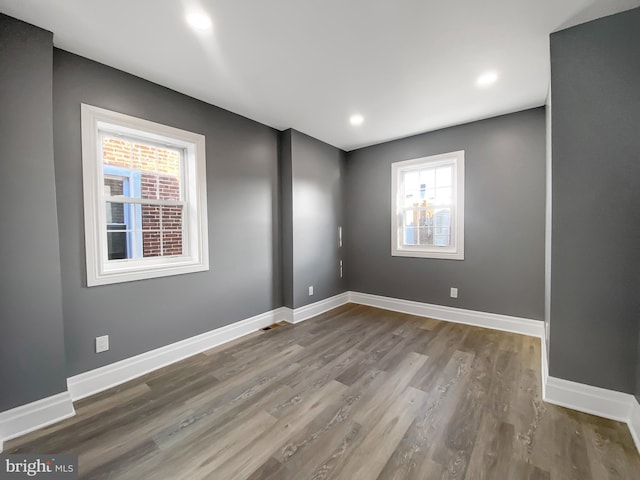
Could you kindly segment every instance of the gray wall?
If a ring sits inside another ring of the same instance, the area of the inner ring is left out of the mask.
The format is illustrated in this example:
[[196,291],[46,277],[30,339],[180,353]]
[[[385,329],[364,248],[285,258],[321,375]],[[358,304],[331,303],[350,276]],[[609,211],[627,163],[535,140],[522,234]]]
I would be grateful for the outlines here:
[[293,192],[292,188],[293,184],[292,173],[292,130],[285,130],[279,134],[279,149],[280,213],[281,243],[282,247],[281,254],[282,266],[281,271],[282,285],[283,305],[291,309],[294,308],[293,294],[294,284],[293,259]]
[[[544,315],[545,182],[545,118],[544,107],[423,134],[349,152],[347,159],[346,194],[347,253],[349,260],[347,268],[350,290],[417,301],[542,320]],[[399,257],[391,257],[391,163],[399,161],[465,149],[465,257],[464,261]],[[450,299],[449,287],[459,287],[459,299]]]
[[0,251],[0,364],[0,412],[66,390],[58,230],[56,219],[52,121],[52,33],[0,14],[0,147],[0,223],[2,227],[2,239]]
[[635,383],[638,360],[638,326],[640,310],[639,280],[640,264],[640,134],[640,9],[636,9],[551,34],[551,53],[553,108],[552,114],[553,190],[550,374],[557,377],[628,393],[637,392]]
[[[54,137],[58,216],[59,220],[67,374],[72,375],[147,351],[281,306],[278,212],[277,131],[255,122],[122,72],[60,50],[54,50]],[[210,271],[148,280],[87,288],[86,283],[82,191],[80,108],[81,102],[206,135]],[[94,354],[94,337],[106,334],[111,335],[111,350],[101,354]]]
[[[291,282],[285,282],[284,303],[291,308],[298,308],[346,291],[346,278],[339,277],[339,260],[343,257],[345,249],[338,246],[338,227],[343,224],[343,197],[345,162],[345,152],[339,149],[294,130],[282,132],[282,185],[287,192],[283,193],[282,208],[289,211],[283,214],[283,237],[287,237],[283,244],[283,271],[291,270]],[[308,286],[314,286],[314,296],[308,296]]]
[[549,354],[550,336],[551,298],[551,275],[552,227],[552,151],[551,147],[552,131],[552,119],[551,115],[552,111],[552,103],[551,92],[549,88],[545,109],[546,143],[546,161],[545,165],[546,179],[545,185],[546,195],[545,222],[545,309],[544,318],[545,324],[546,360],[548,365]]
[[[640,333],[638,336],[638,348],[637,355],[636,374],[635,395],[638,402],[640,403]],[[640,326],[639,324],[639,328],[640,330]]]

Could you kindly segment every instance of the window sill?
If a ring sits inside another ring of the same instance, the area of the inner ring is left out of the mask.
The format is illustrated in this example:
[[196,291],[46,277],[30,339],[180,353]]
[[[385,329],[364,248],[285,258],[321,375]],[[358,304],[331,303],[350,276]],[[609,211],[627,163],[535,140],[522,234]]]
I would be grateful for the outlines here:
[[205,271],[209,271],[209,266],[208,262],[195,262],[191,260],[186,260],[182,262],[176,262],[170,265],[166,265],[160,266],[156,265],[141,267],[125,271],[122,269],[115,271],[107,271],[88,273],[87,278],[87,286],[89,287],[142,280]]
[[456,260],[464,260],[464,252],[444,252],[430,251],[402,249],[394,249],[391,254],[394,256],[406,257],[423,258],[443,259]]

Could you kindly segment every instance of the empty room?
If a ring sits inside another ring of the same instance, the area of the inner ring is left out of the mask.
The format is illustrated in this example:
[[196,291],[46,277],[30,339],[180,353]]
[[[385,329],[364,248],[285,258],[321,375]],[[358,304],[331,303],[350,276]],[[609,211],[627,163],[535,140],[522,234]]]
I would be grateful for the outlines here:
[[0,0],[0,187],[2,238],[0,253],[0,478],[233,480],[504,479],[640,480],[640,0],[511,0],[440,2],[427,0],[259,1],[215,0],[152,1]]

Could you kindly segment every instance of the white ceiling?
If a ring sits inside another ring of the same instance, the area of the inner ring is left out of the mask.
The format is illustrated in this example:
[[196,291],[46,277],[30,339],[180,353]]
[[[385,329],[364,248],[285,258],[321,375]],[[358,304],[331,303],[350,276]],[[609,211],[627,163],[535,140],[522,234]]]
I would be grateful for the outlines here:
[[[0,0],[0,11],[54,32],[55,46],[136,75],[279,129],[294,128],[345,150],[545,104],[549,80],[549,32],[640,5],[640,0],[243,0]],[[193,31],[185,22],[185,11],[203,10],[213,18],[213,29],[205,33]],[[495,70],[500,77],[493,86],[480,89],[475,84],[476,77],[486,70]],[[349,125],[348,117],[355,112],[363,114],[365,122],[356,128]]]

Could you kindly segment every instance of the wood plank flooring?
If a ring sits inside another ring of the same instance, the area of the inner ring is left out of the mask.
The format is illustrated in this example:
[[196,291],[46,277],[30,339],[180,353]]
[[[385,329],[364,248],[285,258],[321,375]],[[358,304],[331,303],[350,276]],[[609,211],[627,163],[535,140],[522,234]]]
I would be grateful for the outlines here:
[[78,453],[81,479],[230,479],[349,479],[514,479],[567,480],[640,479],[640,459],[626,425],[550,405],[541,401],[540,344],[538,339],[349,304],[297,325],[286,325],[255,333],[76,403],[77,416],[5,444],[6,453]]

